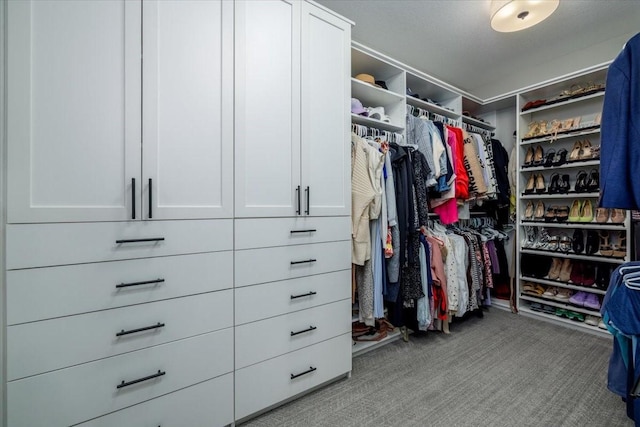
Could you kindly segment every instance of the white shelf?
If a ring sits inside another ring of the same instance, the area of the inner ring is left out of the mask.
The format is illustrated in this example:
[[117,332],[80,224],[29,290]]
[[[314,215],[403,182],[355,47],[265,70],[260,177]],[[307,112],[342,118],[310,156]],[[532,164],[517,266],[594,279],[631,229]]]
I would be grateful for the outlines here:
[[520,113],[521,116],[527,115],[538,112],[561,107],[569,105],[580,102],[583,102],[591,99],[604,97],[605,92],[604,90],[592,94],[583,96],[581,97],[571,98],[565,101],[560,101],[553,104],[547,105],[543,105],[539,107],[530,109],[526,111]]
[[519,172],[523,173],[537,171],[552,171],[564,169],[580,168],[592,166],[598,166],[600,163],[600,159],[593,159],[595,160],[580,161],[572,162],[564,164],[560,166],[553,166],[549,167],[539,166],[533,166],[529,167],[521,166]]
[[380,120],[373,119],[355,114],[351,113],[351,118],[352,122],[363,125],[369,127],[401,133],[404,131],[404,127],[389,123],[384,122]]
[[402,335],[400,332],[399,328],[396,328],[384,338],[379,341],[369,341],[365,342],[361,341],[355,341],[355,343],[352,347],[352,356],[355,357],[363,354],[394,341],[401,339]]
[[606,230],[612,230],[623,231],[626,229],[624,223],[617,224],[615,223],[604,223],[590,222],[586,223],[566,222],[561,223],[555,222],[533,221],[523,221],[519,224],[522,226],[531,226],[551,228],[567,228],[574,229],[578,228],[583,229]]
[[601,316],[598,310],[594,310],[588,309],[571,304],[571,303],[548,299],[540,297],[535,297],[524,294],[521,294],[519,299],[535,302],[573,311],[587,315],[591,315],[600,318]]
[[553,251],[536,249],[525,248],[521,248],[519,252],[523,253],[547,256],[561,258],[567,258],[579,260],[593,261],[598,262],[603,262],[615,264],[623,264],[626,260],[623,258],[614,258],[605,256],[593,255],[583,255],[571,253],[566,253],[557,251]]
[[530,194],[521,194],[519,199],[556,199],[579,198],[598,198],[600,194],[596,192],[594,193],[582,193],[570,192],[565,194],[545,194],[547,193],[537,194],[534,193]]
[[520,276],[520,282],[526,282],[524,281],[530,282],[537,283],[548,286],[554,286],[566,288],[574,290],[587,292],[601,295],[605,295],[606,291],[593,287],[589,287],[577,285],[570,283],[547,279],[533,278],[535,277]]
[[495,127],[490,124],[486,122],[481,121],[468,116],[462,116],[462,121],[465,123],[469,124],[485,129],[490,130],[492,131],[496,129]]
[[369,84],[358,79],[352,78],[351,81],[351,96],[361,101],[364,106],[373,107],[382,106],[386,106],[393,103],[398,103],[403,100],[404,96]]
[[599,126],[598,128],[581,131],[579,128],[574,131],[560,134],[559,133],[555,139],[551,136],[547,135],[543,137],[530,139],[526,140],[522,140],[520,144],[523,145],[532,144],[536,144],[544,142],[548,142],[553,140],[558,141],[565,139],[587,136],[601,133]]
[[406,98],[406,103],[413,106],[438,114],[458,120],[460,116],[460,114],[440,106],[427,102],[415,97],[407,95]]
[[533,310],[527,306],[521,306],[519,310],[521,314],[531,317],[557,324],[560,323],[574,329],[595,334],[599,336],[604,336],[611,337],[608,331],[595,326],[588,325],[583,322],[575,321],[562,317],[556,316],[553,314],[548,314]]

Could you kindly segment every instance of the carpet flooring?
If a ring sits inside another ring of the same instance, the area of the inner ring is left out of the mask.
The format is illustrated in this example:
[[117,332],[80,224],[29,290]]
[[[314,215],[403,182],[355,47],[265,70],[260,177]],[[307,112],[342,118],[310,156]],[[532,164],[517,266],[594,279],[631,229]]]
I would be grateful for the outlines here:
[[606,388],[608,360],[612,345],[611,339],[581,332],[558,325],[493,308],[484,312],[484,318],[473,317],[451,324],[450,335],[430,332],[424,336],[411,336],[409,343],[397,341],[355,358],[351,378],[340,380],[283,406],[243,423],[242,427],[357,426],[458,426],[525,427],[554,426],[578,427],[589,426],[633,426],[633,422],[626,417],[625,406],[621,399]]

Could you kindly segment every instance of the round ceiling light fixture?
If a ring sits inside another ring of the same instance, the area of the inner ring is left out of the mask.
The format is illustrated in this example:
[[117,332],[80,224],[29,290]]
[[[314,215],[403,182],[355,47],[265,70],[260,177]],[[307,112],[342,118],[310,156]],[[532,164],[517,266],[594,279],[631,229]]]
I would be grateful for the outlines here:
[[559,4],[559,0],[492,0],[491,5],[491,26],[495,31],[502,32],[513,32],[522,30],[538,24],[550,16],[557,8]]

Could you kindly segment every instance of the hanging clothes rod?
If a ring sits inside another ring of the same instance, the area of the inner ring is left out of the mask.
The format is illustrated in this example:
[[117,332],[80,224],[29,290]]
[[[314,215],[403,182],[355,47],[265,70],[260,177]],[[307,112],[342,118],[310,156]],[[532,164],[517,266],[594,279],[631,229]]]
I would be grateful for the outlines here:
[[352,123],[351,128],[354,133],[361,137],[368,137],[381,138],[385,139],[389,142],[400,143],[402,142],[404,138],[403,134],[381,129],[369,127],[363,125]]

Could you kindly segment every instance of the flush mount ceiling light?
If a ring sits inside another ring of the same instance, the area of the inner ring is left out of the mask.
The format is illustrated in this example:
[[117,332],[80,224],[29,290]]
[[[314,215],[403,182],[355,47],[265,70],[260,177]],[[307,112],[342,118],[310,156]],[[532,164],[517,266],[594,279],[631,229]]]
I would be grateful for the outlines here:
[[513,32],[522,30],[538,24],[551,15],[557,8],[559,4],[559,0],[492,0],[491,5],[491,26],[495,31],[502,32]]

